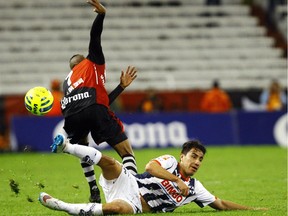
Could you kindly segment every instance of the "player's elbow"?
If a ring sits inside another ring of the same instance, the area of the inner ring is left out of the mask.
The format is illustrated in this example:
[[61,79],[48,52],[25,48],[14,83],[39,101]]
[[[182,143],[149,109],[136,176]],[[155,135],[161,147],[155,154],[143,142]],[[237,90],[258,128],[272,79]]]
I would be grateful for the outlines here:
[[150,163],[148,163],[147,165],[146,163],[145,170],[145,171],[151,173],[153,171],[152,167]]
[[145,171],[151,174],[153,174],[154,170],[155,170],[155,166],[159,166],[158,163],[154,161],[150,161],[147,165],[146,163],[145,170]]

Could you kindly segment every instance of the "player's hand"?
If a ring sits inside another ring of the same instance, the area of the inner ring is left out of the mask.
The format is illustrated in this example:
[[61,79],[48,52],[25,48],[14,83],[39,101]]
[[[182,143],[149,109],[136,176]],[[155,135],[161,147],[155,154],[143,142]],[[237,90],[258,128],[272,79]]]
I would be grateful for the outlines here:
[[93,6],[94,8],[94,12],[96,12],[100,14],[102,14],[106,13],[106,8],[97,0],[87,0],[87,3]]
[[176,182],[180,191],[180,194],[184,196],[187,196],[189,193],[189,187],[179,178]]
[[131,84],[134,79],[136,79],[137,75],[137,69],[133,66],[128,66],[125,73],[123,70],[121,71],[120,82],[121,87],[124,89]]

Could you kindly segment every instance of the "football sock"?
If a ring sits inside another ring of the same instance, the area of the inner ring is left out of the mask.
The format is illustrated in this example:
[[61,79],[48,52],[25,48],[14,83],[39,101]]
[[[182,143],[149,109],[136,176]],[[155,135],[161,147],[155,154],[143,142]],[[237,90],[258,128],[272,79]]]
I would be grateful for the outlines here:
[[124,167],[129,170],[132,175],[136,175],[137,174],[137,170],[136,161],[134,157],[135,156],[128,154],[130,155],[124,155],[122,158],[123,167]]
[[43,205],[48,208],[55,210],[62,211],[64,211],[72,215],[103,215],[102,204],[94,203],[87,203],[77,204],[67,203],[63,201],[50,196],[50,195],[46,194],[48,195],[43,197],[42,196],[41,201],[39,197],[39,199],[42,205]]
[[69,213],[69,214],[76,215],[103,215],[102,206],[102,204],[95,203],[81,204],[74,204],[66,203],[66,207],[65,211]]
[[89,185],[90,189],[90,193],[93,188],[97,187],[95,175],[94,170],[94,166],[92,165],[90,165],[86,163],[81,160],[80,163],[81,161],[81,166],[83,170],[85,177]]
[[79,158],[84,162],[90,165],[98,164],[102,156],[102,153],[96,149],[92,147],[75,144],[73,144],[67,143],[65,147],[64,152],[71,154]]

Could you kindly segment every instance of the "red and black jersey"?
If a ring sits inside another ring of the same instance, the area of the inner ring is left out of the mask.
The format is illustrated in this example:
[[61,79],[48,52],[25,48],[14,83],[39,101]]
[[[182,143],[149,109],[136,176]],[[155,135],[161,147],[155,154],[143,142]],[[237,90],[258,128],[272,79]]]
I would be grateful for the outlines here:
[[109,108],[109,98],[105,86],[106,75],[105,64],[99,65],[86,58],[81,62],[73,68],[73,70],[69,73],[64,82],[63,85],[64,96],[61,102],[61,106],[64,117],[72,115],[78,112],[95,103],[103,105]]
[[90,33],[89,51],[86,59],[82,61],[72,69],[72,70],[68,75],[63,83],[64,98],[61,101],[61,107],[64,117],[68,117],[81,111],[94,103],[103,105],[109,109],[109,106],[115,99],[124,89],[119,85],[111,92],[108,97],[105,87],[106,75],[106,70],[105,59],[102,48],[101,43],[101,36],[103,29],[103,25],[105,14],[98,14],[93,23]]
[[98,14],[95,19],[92,25],[90,32],[90,36],[89,49],[87,58],[86,58],[73,68],[66,78],[63,83],[63,88],[64,96],[61,101],[61,107],[64,117],[70,116],[79,112],[95,103],[103,105],[109,108],[109,99],[105,87],[106,71],[105,60],[101,44],[101,36],[103,29],[103,25],[105,14]]

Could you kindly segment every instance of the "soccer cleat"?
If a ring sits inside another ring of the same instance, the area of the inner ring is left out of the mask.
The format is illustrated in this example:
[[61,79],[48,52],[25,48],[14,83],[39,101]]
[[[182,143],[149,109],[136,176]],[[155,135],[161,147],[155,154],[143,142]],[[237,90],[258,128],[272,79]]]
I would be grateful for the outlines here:
[[82,209],[81,209],[79,213],[79,216],[93,216],[93,214],[91,210],[87,211],[86,211]]
[[41,192],[38,199],[42,205],[48,208],[55,210],[63,211],[64,209],[64,204],[63,202],[59,200],[54,198],[48,194],[44,192]]
[[66,140],[64,135],[60,134],[58,134],[54,139],[53,144],[49,147],[51,148],[51,152],[56,153],[63,152],[64,147],[65,149],[66,144]]
[[91,191],[91,194],[89,200],[91,203],[101,203],[101,201],[100,192],[98,188],[94,186]]

